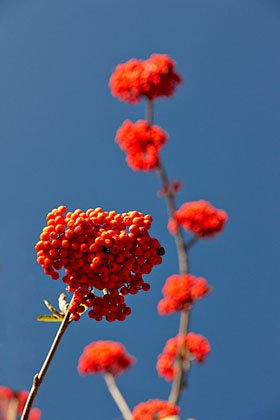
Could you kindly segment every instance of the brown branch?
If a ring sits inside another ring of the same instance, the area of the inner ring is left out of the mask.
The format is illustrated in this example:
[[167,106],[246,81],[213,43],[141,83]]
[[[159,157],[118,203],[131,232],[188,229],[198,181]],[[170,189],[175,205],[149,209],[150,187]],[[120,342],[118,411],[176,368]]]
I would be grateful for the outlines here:
[[[186,373],[189,369],[190,362],[189,364],[188,354],[186,354],[184,347],[180,345],[178,349],[177,357],[174,366],[175,373],[169,397],[169,402],[176,404],[180,397],[182,391],[186,384]],[[170,181],[162,162],[159,161],[157,171],[163,188],[167,190],[166,199],[168,211],[170,218],[173,218],[176,208],[175,195],[170,185]],[[189,271],[188,262],[187,247],[185,243],[181,227],[178,225],[177,231],[174,235],[175,243],[177,248],[179,267],[180,274],[187,274]],[[179,334],[185,335],[188,331],[190,315],[190,309],[181,311],[179,331]],[[147,122],[151,125],[153,124],[154,116],[153,102],[149,100],[147,101],[146,116]]]
[[104,379],[108,388],[108,389],[120,411],[124,419],[125,420],[132,420],[132,413],[125,400],[117,386],[114,376],[110,373],[105,373],[104,375]]
[[30,392],[21,417],[21,420],[28,420],[28,419],[32,405],[37,394],[40,386],[47,372],[59,345],[63,335],[65,332],[71,321],[71,315],[69,311],[69,306],[68,309],[60,326],[48,353],[39,373],[35,374]]
[[[176,404],[180,397],[182,391],[186,384],[186,372],[189,368],[189,361],[184,353],[184,348],[179,345],[178,350],[177,358],[174,365],[175,375],[173,380],[168,401]],[[177,231],[174,235],[174,237],[177,249],[179,266],[180,274],[187,274],[189,270],[188,263],[187,248],[185,244],[181,228],[179,225]],[[166,187],[167,191],[166,198],[169,216],[173,218],[176,210],[176,206],[174,194],[170,186],[170,182],[161,161],[158,168],[158,172],[163,188]],[[181,311],[179,331],[179,335],[187,335],[190,316],[190,309]]]
[[[162,187],[167,189],[166,199],[167,203],[168,211],[170,218],[173,218],[176,210],[176,206],[174,194],[170,186],[170,182],[167,175],[165,170],[161,162],[160,162],[157,170],[162,184]],[[174,235],[178,255],[180,274],[188,274],[188,261],[186,248],[181,227],[182,226],[178,225],[178,231]]]

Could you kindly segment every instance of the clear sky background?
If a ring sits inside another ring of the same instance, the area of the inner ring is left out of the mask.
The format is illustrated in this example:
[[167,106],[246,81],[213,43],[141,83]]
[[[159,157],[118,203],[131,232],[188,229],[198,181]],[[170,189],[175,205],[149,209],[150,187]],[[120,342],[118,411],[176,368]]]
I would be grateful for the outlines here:
[[166,340],[177,333],[178,316],[158,317],[156,307],[166,277],[178,271],[175,244],[166,229],[167,217],[165,203],[155,195],[160,184],[154,173],[135,173],[127,167],[123,154],[114,142],[115,131],[127,117],[133,120],[144,118],[144,104],[129,105],[112,98],[107,81],[116,65],[131,58],[146,58],[152,53],[167,53],[177,61],[177,69],[185,81],[172,100],[159,100],[156,105],[155,122],[169,132],[170,138],[162,156],[171,178],[183,180],[183,188],[178,197],[178,204],[191,200],[206,199],[229,213],[229,222],[223,235],[204,241],[192,250],[190,260],[192,273],[207,278],[214,292],[195,306],[191,319],[191,329],[208,337],[212,346],[211,354],[204,364],[191,369],[189,388],[182,399],[182,419],[193,417],[197,420],[280,420],[279,214],[280,210],[279,190],[280,52],[280,0],[119,0],[0,0],[0,175],[1,179],[0,300],[0,384],[19,389],[29,389],[34,373],[39,369],[58,324],[40,324],[35,321],[36,316],[45,312],[43,297],[54,304],[64,285],[45,276],[36,261],[34,246],[44,225],[46,212],[63,203],[70,209],[99,207],[120,212],[136,209],[154,216],[152,234],[160,239],[167,251],[163,264],[155,268],[149,278],[152,290],[130,298],[134,313],[123,323],[97,323],[85,316],[79,323],[73,323],[65,336],[36,401],[43,413],[42,420],[66,418],[70,420],[116,420],[121,418],[100,377],[80,378],[77,372],[77,362],[84,346],[97,339],[110,339],[122,342],[137,359],[137,364],[119,379],[119,384],[131,407],[150,398],[167,398],[170,385],[156,375],[155,362]]

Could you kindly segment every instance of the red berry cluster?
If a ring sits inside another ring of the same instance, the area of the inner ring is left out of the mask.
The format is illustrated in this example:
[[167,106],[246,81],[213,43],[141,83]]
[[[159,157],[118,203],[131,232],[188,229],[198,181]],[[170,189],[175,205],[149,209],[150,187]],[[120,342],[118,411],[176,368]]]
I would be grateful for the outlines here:
[[160,54],[153,54],[148,60],[140,60],[132,59],[125,63],[118,65],[111,76],[109,84],[113,95],[124,101],[132,103],[138,102],[143,97],[152,100],[159,97],[169,97],[174,93],[176,86],[182,82],[181,78],[175,71],[175,61],[171,59],[168,55]]
[[222,231],[227,220],[227,213],[223,210],[219,210],[215,208],[209,203],[203,200],[198,201],[185,203],[174,213],[174,218],[170,220],[168,225],[169,231],[173,234],[177,233],[178,229],[178,225],[182,225],[186,229],[192,232],[197,236],[202,238],[205,237],[211,237],[216,234]]
[[129,166],[134,170],[139,170],[148,171],[158,167],[158,154],[160,150],[165,143],[168,135],[158,126],[151,126],[145,121],[137,121],[135,124],[130,121],[125,121],[121,127],[118,130],[116,134],[116,141],[119,145],[121,149],[127,153],[127,157],[126,159]]
[[141,403],[134,407],[133,414],[133,420],[153,420],[155,419],[160,420],[169,417],[178,415],[180,412],[180,408],[177,406],[167,401],[157,399],[149,400],[145,402]]
[[[88,316],[100,322],[104,316],[109,322],[117,320],[122,321],[131,313],[131,309],[125,305],[124,296],[128,294],[137,294],[139,290],[149,291],[150,285],[144,282],[142,276],[151,272],[153,266],[161,263],[164,251],[157,239],[151,238],[148,232],[152,223],[152,217],[135,211],[119,214],[115,211],[106,212],[100,208],[90,209],[85,212],[79,209],[66,214],[66,206],[61,206],[47,214],[47,225],[40,236],[40,240],[36,245],[38,263],[43,267],[45,273],[56,281],[60,275],[58,271],[64,268],[65,272],[63,282],[67,284],[70,292],[74,292],[74,300],[69,310],[72,314],[72,319],[78,320],[86,308],[93,308],[88,312]],[[102,296],[96,296],[95,289],[104,292]]]
[[124,346],[119,343],[111,341],[97,341],[92,343],[85,347],[83,352],[79,360],[78,366],[78,370],[81,375],[90,374],[104,373],[108,372],[115,376],[121,374],[131,366],[135,361],[135,360],[126,350]]
[[179,335],[175,337],[168,340],[163,350],[163,353],[159,355],[157,365],[158,374],[163,377],[168,381],[172,381],[176,373],[175,361],[177,357],[178,353],[178,346],[182,346],[184,350],[180,352],[181,357],[187,361],[192,357],[198,363],[203,362],[205,358],[210,351],[210,347],[209,343],[207,339],[201,335],[196,334],[192,333],[188,333],[185,337]]
[[[0,418],[6,419],[6,416],[9,409],[9,405],[12,401],[16,400],[17,404],[17,416],[21,416],[28,397],[29,393],[28,391],[16,391],[9,388],[5,386],[0,386]],[[37,408],[33,408],[30,412],[29,416],[29,420],[40,420],[41,416],[41,410]]]
[[209,286],[204,278],[196,278],[195,276],[188,274],[182,274],[180,275],[173,275],[167,278],[166,282],[162,290],[164,297],[158,304],[158,310],[159,314],[164,315],[188,309],[190,308],[194,301],[199,299],[206,295],[210,290]]

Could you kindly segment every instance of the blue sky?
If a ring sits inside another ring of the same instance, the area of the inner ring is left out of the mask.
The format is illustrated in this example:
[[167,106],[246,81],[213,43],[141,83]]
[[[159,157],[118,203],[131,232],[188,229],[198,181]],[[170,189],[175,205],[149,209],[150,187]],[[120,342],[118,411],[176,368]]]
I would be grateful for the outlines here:
[[169,133],[169,142],[161,155],[171,178],[183,180],[183,187],[177,203],[205,198],[229,213],[229,222],[224,234],[212,240],[204,241],[192,250],[190,257],[191,270],[194,274],[205,277],[213,287],[213,293],[197,305],[191,316],[191,329],[208,337],[213,351],[203,366],[193,366],[190,376],[190,386],[182,399],[182,419],[193,417],[197,420],[274,420],[280,417],[279,388],[280,365],[279,296],[279,201],[280,5],[279,0],[163,0],[143,1],[51,0],[2,0],[0,4],[0,174],[2,182],[1,199],[0,283],[1,287],[0,371],[1,383],[19,389],[28,389],[54,335],[57,325],[35,323],[36,315],[46,312],[41,301],[45,298],[54,303],[64,284],[47,279],[36,262],[34,247],[48,211],[63,203],[71,209],[98,207],[121,212],[134,209],[154,215],[152,234],[160,239],[167,251],[163,264],[155,268],[149,278],[153,289],[131,298],[133,313],[125,323],[96,323],[86,317],[69,328],[36,401],[43,412],[43,420],[60,419],[117,420],[120,416],[100,377],[80,378],[77,373],[77,361],[85,345],[97,339],[110,339],[122,342],[137,359],[137,364],[118,381],[131,407],[149,398],[167,398],[169,385],[157,376],[154,363],[166,340],[177,333],[178,316],[158,317],[156,307],[166,277],[177,272],[177,257],[172,238],[166,230],[166,209],[163,201],[155,196],[160,184],[155,175],[131,172],[114,140],[115,132],[125,119],[139,119],[144,117],[144,103],[131,106],[113,99],[107,84],[115,65],[131,58],[146,58],[152,53],[166,53],[176,60],[178,71],[185,81],[172,100],[161,100],[156,104],[155,122]]

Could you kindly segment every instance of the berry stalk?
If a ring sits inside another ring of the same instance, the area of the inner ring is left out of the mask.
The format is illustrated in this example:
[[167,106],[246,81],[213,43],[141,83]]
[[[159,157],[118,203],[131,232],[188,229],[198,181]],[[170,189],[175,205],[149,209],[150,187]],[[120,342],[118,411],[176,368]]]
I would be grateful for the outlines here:
[[[178,355],[174,366],[176,373],[173,380],[168,401],[174,404],[178,402],[182,391],[186,384],[186,373],[190,365],[186,355],[181,354],[184,350],[183,345],[178,346]],[[178,231],[174,236],[177,249],[180,274],[188,274],[189,269],[187,251],[180,225]],[[170,182],[161,161],[159,164],[158,172],[163,188],[167,186],[167,192],[166,199],[169,215],[172,219],[176,210],[176,206],[174,194],[172,190],[169,186]],[[189,328],[190,314],[190,309],[181,311],[180,317],[179,334],[183,336],[187,334]]]
[[68,307],[63,320],[61,323],[53,342],[48,353],[39,373],[35,374],[30,392],[21,417],[21,420],[28,420],[31,408],[39,389],[48,370],[53,359],[57,349],[64,334],[67,328],[71,322],[71,314]]
[[[176,373],[173,380],[168,401],[174,404],[178,402],[182,391],[186,384],[186,372],[189,368],[190,364],[186,354],[183,354],[185,346],[181,345],[178,348],[177,358],[174,366]],[[165,196],[167,205],[168,213],[171,219],[173,219],[176,209],[176,205],[174,193],[170,185],[169,179],[165,169],[160,159],[157,170],[162,186],[167,192]],[[184,240],[181,226],[178,226],[177,232],[174,235],[178,256],[179,268],[180,274],[188,274],[189,270],[188,265],[187,247]],[[190,318],[190,310],[189,309],[181,311],[179,330],[179,334],[186,335],[188,331]],[[154,117],[153,101],[147,100],[146,117],[148,124],[152,125]]]
[[124,420],[132,420],[132,413],[118,387],[117,386],[114,375],[108,372],[107,371],[104,375],[104,379],[108,388],[109,391],[116,404],[123,416]]
[[15,420],[17,419],[18,405],[18,399],[16,398],[12,398],[9,403],[8,406],[6,415],[7,415],[6,419],[9,420]]

